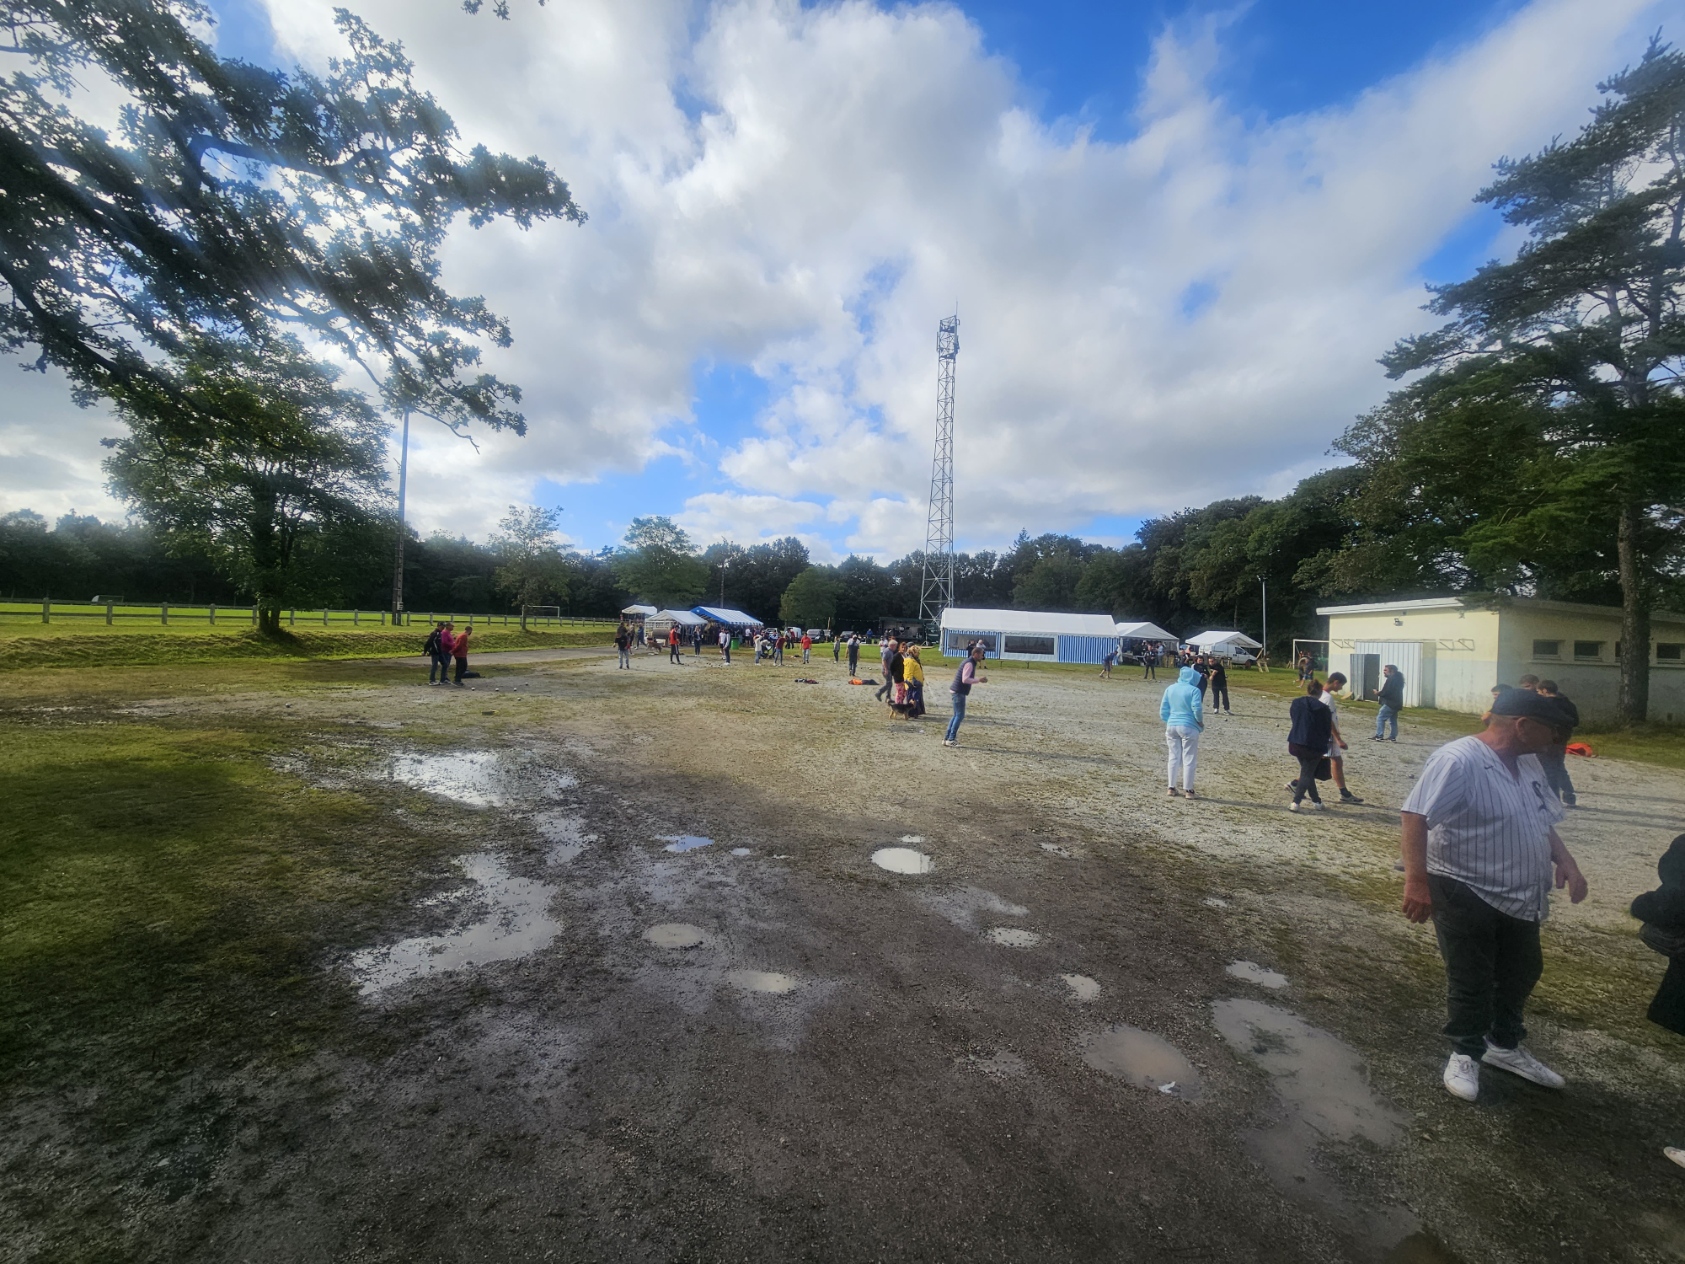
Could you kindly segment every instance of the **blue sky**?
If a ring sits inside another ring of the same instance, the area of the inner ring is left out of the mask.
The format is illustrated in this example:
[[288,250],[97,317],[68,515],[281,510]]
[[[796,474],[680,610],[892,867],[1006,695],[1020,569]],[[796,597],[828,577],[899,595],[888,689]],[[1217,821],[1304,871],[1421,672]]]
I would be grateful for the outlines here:
[[[1389,387],[1374,361],[1397,338],[1426,326],[1424,283],[1456,279],[1520,240],[1471,201],[1500,155],[1531,151],[1581,124],[1598,80],[1637,56],[1672,4],[1643,0],[1370,3],[1108,4],[1069,0],[883,6],[751,0],[515,0],[511,22],[464,15],[456,0],[349,0],[376,31],[400,39],[468,142],[547,158],[592,215],[585,228],[461,230],[446,255],[446,283],[510,318],[516,344],[487,363],[524,388],[527,438],[487,437],[476,452],[423,429],[412,451],[409,508],[419,527],[483,537],[511,503],[558,505],[571,542],[592,549],[617,542],[633,515],[672,514],[702,543],[799,534],[821,559],[856,551],[889,557],[922,545],[934,418],[935,322],[959,303],[957,535],[961,548],[1004,547],[1021,528],[1124,541],[1143,518],[1237,494],[1279,495],[1329,461],[1330,441]],[[116,424],[37,379],[0,414],[0,507],[119,512],[101,486],[98,439]],[[330,0],[215,0],[222,49],[263,63],[322,67],[338,50]]]

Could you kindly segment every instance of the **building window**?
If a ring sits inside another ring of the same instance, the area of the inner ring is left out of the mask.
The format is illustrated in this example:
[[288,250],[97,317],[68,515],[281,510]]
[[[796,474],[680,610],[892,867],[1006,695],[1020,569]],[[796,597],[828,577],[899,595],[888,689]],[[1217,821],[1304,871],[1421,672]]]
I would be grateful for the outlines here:
[[973,643],[980,643],[984,646],[986,655],[998,653],[996,635],[967,632],[949,631],[944,642],[944,656],[962,656],[966,653],[967,647]]
[[1052,657],[1056,652],[1054,637],[1040,637],[1007,635],[1004,639],[1004,652],[1010,654],[1041,655]]
[[1579,660],[1597,660],[1601,658],[1602,642],[1594,641],[1574,641],[1574,659]]
[[1533,640],[1532,658],[1539,659],[1545,658],[1555,659],[1560,657],[1561,642],[1556,640]]
[[1656,643],[1656,657],[1659,662],[1669,662],[1680,663],[1684,657],[1685,645],[1678,643]]

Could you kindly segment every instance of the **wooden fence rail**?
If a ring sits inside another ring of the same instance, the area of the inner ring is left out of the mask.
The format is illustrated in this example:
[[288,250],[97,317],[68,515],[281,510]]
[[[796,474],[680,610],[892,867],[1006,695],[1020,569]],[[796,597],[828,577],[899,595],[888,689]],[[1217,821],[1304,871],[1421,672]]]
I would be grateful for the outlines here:
[[[44,598],[36,602],[0,601],[0,622],[102,621],[106,625],[154,623],[164,626],[187,624],[257,626],[257,608],[241,606],[73,602]],[[407,626],[417,623],[429,625],[442,619],[485,626],[518,626],[545,628],[613,626],[615,619],[526,615],[524,622],[521,613],[465,613],[448,610],[432,611],[407,611],[398,616],[387,611],[288,608],[282,612],[286,626],[361,627]]]

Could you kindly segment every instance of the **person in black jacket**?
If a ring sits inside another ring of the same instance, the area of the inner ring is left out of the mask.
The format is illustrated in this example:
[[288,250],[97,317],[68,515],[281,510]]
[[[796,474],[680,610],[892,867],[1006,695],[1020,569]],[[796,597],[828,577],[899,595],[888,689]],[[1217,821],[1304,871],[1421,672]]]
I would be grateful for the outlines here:
[[[1677,1034],[1685,1035],[1685,834],[1675,838],[1658,863],[1657,869],[1662,885],[1657,889],[1638,896],[1631,905],[1631,915],[1644,922],[1639,934],[1645,943],[1668,958],[1667,970],[1647,1012],[1649,1020]],[[1685,1167],[1685,1149],[1665,1146],[1664,1155],[1677,1164]]]
[[1223,714],[1230,714],[1229,697],[1226,674],[1226,664],[1220,656],[1213,656],[1208,660],[1211,710],[1214,714],[1219,708],[1220,702]]
[[1291,725],[1288,742],[1289,750],[1299,762],[1299,776],[1292,784],[1294,798],[1289,810],[1298,812],[1303,799],[1308,795],[1314,810],[1324,810],[1316,784],[1316,775],[1330,745],[1333,715],[1321,701],[1322,685],[1313,678],[1307,683],[1305,695],[1294,700],[1290,708]]
[[1404,678],[1395,665],[1388,664],[1383,667],[1383,682],[1378,692],[1377,699],[1380,704],[1375,731],[1372,740],[1383,740],[1383,730],[1390,722],[1390,735],[1384,739],[1396,742],[1398,729],[1397,716],[1403,705]]
[[1572,739],[1572,730],[1580,724],[1579,712],[1572,702],[1559,692],[1557,682],[1545,680],[1538,683],[1537,692],[1553,700],[1570,721],[1570,727],[1562,742],[1540,752],[1538,756],[1552,790],[1556,791],[1564,805],[1571,808],[1577,806],[1576,793],[1566,767],[1566,743]]

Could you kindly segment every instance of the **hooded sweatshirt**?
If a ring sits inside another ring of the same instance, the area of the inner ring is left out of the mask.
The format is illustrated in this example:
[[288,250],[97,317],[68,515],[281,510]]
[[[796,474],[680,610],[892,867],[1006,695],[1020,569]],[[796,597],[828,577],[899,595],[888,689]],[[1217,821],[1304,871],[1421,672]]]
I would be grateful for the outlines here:
[[1193,667],[1183,667],[1179,673],[1178,681],[1165,688],[1161,705],[1161,719],[1169,726],[1203,728],[1203,706],[1200,691],[1200,675]]

